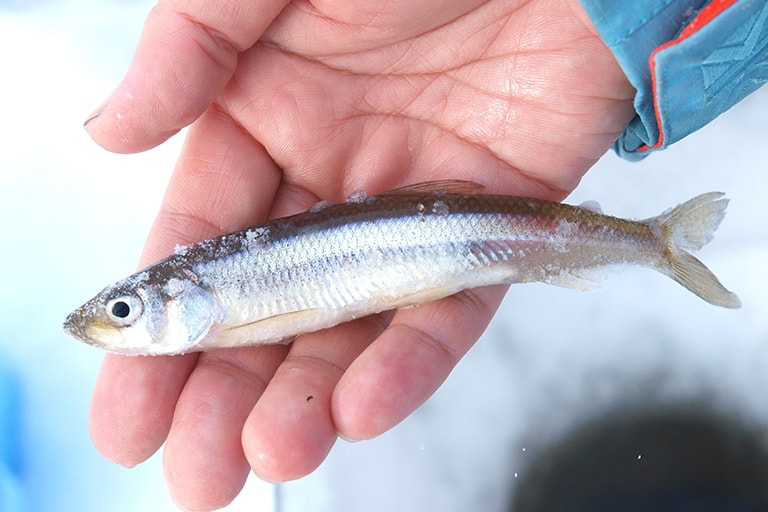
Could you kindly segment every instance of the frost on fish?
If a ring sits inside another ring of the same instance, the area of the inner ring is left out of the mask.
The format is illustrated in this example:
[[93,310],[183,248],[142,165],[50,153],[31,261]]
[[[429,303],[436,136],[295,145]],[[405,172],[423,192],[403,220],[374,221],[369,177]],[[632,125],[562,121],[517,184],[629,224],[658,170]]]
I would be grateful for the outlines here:
[[244,231],[243,242],[243,249],[249,252],[256,252],[265,247],[270,242],[270,230],[266,227],[254,227]]
[[176,244],[174,247],[174,254],[181,255],[185,254],[191,245],[192,244]]
[[317,213],[337,203],[325,200],[321,200],[316,203],[308,209],[308,213]]
[[440,200],[435,200],[432,204],[432,212],[439,215],[446,215],[450,212],[448,205],[444,201]]
[[353,193],[346,204],[326,204],[303,213],[177,249],[171,256],[107,288],[67,317],[65,328],[72,336],[110,351],[129,354],[173,354],[208,349],[281,342],[299,335],[386,310],[431,301],[473,287],[538,281],[584,289],[592,270],[624,263],[650,267],[664,273],[710,303],[729,308],[739,307],[738,297],[724,288],[710,270],[691,254],[711,240],[725,213],[727,201],[721,193],[706,193],[650,219],[634,221],[603,215],[594,205],[572,206],[529,198],[477,194],[478,185],[445,181],[414,185],[375,196]]
[[354,190],[347,198],[347,203],[361,203],[365,201],[368,197],[366,191],[362,190]]

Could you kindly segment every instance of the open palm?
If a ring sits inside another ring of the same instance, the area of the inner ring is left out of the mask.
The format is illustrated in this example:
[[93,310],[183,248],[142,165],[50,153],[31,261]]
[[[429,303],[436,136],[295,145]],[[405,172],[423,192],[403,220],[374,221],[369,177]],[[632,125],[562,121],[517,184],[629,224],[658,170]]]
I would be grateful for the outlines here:
[[[110,100],[88,124],[89,133],[105,148],[126,152],[147,149],[193,121],[161,211],[147,241],[142,264],[148,264],[184,244],[306,209],[320,199],[338,201],[357,188],[373,193],[410,183],[447,178],[469,179],[494,192],[561,200],[616,138],[632,115],[632,88],[575,1],[392,0],[359,6],[354,2],[265,1],[222,2],[223,6],[191,7],[163,1],[151,13],[131,69]],[[223,350],[177,357],[133,358],[107,355],[94,394],[91,418],[93,441],[107,458],[131,466],[150,456],[167,440],[163,459],[173,499],[190,509],[211,509],[226,504],[239,492],[250,467],[261,477],[275,481],[300,477],[318,467],[339,435],[349,439],[369,439],[394,426],[431,395],[486,327],[504,293],[503,286],[468,291],[430,304],[367,318],[301,337],[291,345]]]

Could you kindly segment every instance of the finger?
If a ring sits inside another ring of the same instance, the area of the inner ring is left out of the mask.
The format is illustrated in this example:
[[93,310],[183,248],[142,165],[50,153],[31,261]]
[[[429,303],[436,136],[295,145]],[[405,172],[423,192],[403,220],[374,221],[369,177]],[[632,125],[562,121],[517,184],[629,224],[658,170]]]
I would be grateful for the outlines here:
[[89,422],[92,440],[97,450],[107,459],[127,467],[132,467],[150,457],[164,442],[170,426],[175,403],[186,379],[195,364],[196,355],[176,357],[130,357],[108,354],[104,359],[96,383],[91,403]]
[[213,510],[227,505],[242,489],[249,471],[249,466],[244,454],[241,442],[242,429],[246,418],[288,350],[284,345],[275,346],[212,351],[201,355],[195,370],[188,380],[178,401],[163,457],[166,480],[173,500],[187,510]]
[[[240,436],[245,419],[285,352],[284,347],[270,347],[260,350],[215,351],[201,356],[178,399],[164,455],[164,468],[171,495],[177,503],[194,510],[206,510],[224,506],[233,499],[242,487],[248,472],[248,465],[242,451]],[[166,194],[161,211],[151,233],[153,254],[148,259],[163,256],[175,243],[199,240],[259,223],[267,217],[280,182],[280,173],[264,149],[225,114],[213,106],[191,127],[176,171]]]
[[341,436],[351,440],[369,439],[379,435],[394,426],[411,413],[432,395],[465,353],[479,337],[489,322],[503,297],[506,287],[496,286],[462,292],[439,301],[408,309],[398,310],[389,326],[369,348],[351,365],[338,384],[332,398],[333,419]]
[[276,482],[296,479],[316,469],[328,454],[337,437],[337,429],[331,417],[331,399],[334,387],[347,367],[384,328],[389,317],[380,315],[365,318],[326,330],[305,335],[295,341],[286,359],[275,374],[267,389],[250,414],[243,430],[243,446],[248,460],[255,473],[265,480]]
[[136,53],[126,75],[111,96],[86,122],[87,131],[102,147],[117,152],[134,152],[147,149],[160,143],[197,118],[209,105],[229,80],[236,66],[238,53],[253,45],[289,0],[233,1],[225,2],[162,0],[148,15]]
[[195,242],[262,222],[266,219],[281,179],[281,172],[261,145],[239,127],[233,120],[214,105],[190,128],[172,179],[166,192],[160,212],[150,232],[142,260],[146,264],[167,256],[177,244]]
[[[248,137],[224,115],[212,108],[191,128],[181,157],[170,183],[160,212],[151,230],[141,260],[142,266],[167,255],[175,245],[196,241],[264,220],[271,205],[271,198],[280,181],[279,172],[260,146]],[[144,358],[137,358],[108,355],[104,361],[96,385],[91,406],[91,434],[95,445],[106,458],[127,466],[135,465],[150,456],[163,442],[169,430],[175,405],[184,384],[196,361],[196,356]]]

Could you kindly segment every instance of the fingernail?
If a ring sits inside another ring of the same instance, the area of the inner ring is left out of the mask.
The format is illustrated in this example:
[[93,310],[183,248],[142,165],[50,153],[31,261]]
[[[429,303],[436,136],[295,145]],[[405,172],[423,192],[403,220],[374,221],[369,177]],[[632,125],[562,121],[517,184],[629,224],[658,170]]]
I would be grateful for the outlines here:
[[83,128],[87,128],[89,124],[100,116],[109,104],[112,98],[113,94],[110,94],[86,119],[83,124]]
[[83,124],[83,128],[87,128],[88,124],[95,119],[100,115],[100,110],[99,112],[95,112],[88,116]]
[[338,432],[337,431],[337,436],[344,441],[350,443],[356,443],[361,441],[364,439],[357,439],[345,436]]

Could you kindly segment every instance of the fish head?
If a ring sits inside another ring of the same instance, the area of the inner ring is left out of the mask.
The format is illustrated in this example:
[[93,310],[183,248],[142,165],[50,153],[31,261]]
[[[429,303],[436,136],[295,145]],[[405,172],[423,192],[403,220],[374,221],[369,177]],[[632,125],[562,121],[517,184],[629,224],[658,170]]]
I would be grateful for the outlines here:
[[70,335],[86,343],[111,352],[132,355],[165,355],[178,354],[194,350],[195,345],[204,338],[216,321],[220,320],[221,310],[216,299],[209,291],[185,276],[159,278],[150,272],[140,272],[103,290],[93,298],[71,313],[64,322],[64,329]]

